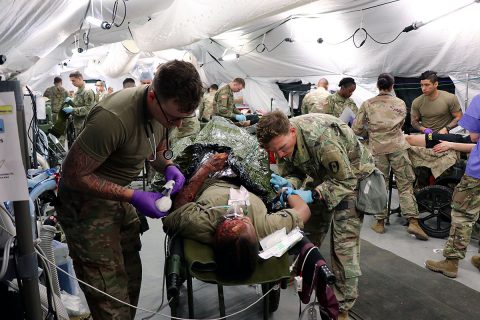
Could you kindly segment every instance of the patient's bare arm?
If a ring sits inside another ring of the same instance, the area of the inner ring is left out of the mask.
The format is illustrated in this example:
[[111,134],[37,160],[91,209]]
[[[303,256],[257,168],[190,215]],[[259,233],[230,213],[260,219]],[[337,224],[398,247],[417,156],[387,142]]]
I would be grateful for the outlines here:
[[309,219],[311,215],[311,213],[310,209],[303,199],[300,196],[296,195],[290,195],[287,200],[290,207],[294,209],[297,213],[303,222],[304,223],[306,223]]
[[219,171],[223,169],[228,155],[227,153],[217,153],[208,158],[205,162],[200,165],[194,175],[190,178],[188,182],[180,192],[177,195],[174,202],[173,209],[177,209],[185,204],[194,200],[199,190],[203,184],[210,174]]

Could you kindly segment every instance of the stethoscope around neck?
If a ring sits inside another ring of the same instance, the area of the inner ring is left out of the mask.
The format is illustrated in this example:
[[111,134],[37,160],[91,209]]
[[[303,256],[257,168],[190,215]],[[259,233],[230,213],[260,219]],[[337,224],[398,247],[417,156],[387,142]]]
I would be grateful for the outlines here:
[[[152,152],[153,158],[147,161],[152,162],[157,159],[157,152],[156,148],[157,146],[153,126],[150,120],[148,119],[147,110],[146,98],[148,90],[148,87],[147,87],[145,95],[143,107],[144,119],[144,127],[145,133],[147,138]],[[169,147],[169,140],[168,135],[169,131],[168,128],[165,128],[166,132],[166,150],[163,151],[163,157],[167,160],[171,160],[173,157],[173,151]],[[153,138],[153,144],[152,141],[152,136]]]

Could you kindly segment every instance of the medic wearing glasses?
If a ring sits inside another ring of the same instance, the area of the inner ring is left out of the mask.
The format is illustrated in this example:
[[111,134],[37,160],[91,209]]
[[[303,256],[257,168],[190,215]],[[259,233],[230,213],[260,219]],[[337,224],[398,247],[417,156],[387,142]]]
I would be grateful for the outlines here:
[[[152,84],[121,90],[105,97],[93,108],[86,118],[84,129],[73,145],[64,161],[58,195],[59,202],[56,207],[59,220],[65,232],[76,273],[80,279],[133,305],[137,305],[141,279],[139,220],[137,213],[153,218],[165,217],[169,212],[160,212],[155,205],[155,201],[161,198],[163,194],[130,189],[128,185],[140,174],[146,158],[158,172],[164,172],[166,180],[175,180],[175,185],[171,194],[177,193],[183,186],[185,179],[178,167],[171,161],[173,155],[167,146],[168,129],[181,126],[183,119],[191,116],[198,105],[202,94],[202,84],[198,73],[192,64],[176,60],[165,63],[158,68]],[[83,288],[94,319],[112,318],[118,315],[118,319],[133,319],[135,310],[86,288]]]

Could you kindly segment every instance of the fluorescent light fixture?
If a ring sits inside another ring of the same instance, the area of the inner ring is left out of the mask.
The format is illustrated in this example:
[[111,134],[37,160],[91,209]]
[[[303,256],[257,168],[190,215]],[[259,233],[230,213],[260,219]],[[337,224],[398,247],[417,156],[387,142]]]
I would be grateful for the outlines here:
[[240,55],[235,53],[233,53],[225,55],[218,59],[220,61],[231,61],[237,59],[239,59]]
[[92,16],[88,16],[85,18],[85,22],[87,22],[92,25],[99,27],[100,27],[103,29],[109,29],[111,28],[111,24],[106,21],[103,21]]
[[102,21],[101,20],[96,18],[92,16],[87,16],[84,20],[92,25],[99,27],[101,27],[102,23]]

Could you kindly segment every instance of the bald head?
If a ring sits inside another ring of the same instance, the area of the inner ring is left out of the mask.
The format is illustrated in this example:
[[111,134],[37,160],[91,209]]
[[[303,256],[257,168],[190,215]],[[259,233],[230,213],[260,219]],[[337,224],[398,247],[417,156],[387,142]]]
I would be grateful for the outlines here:
[[327,79],[323,78],[322,78],[318,81],[317,86],[318,87],[322,87],[327,90],[328,90],[328,84],[329,84]]

